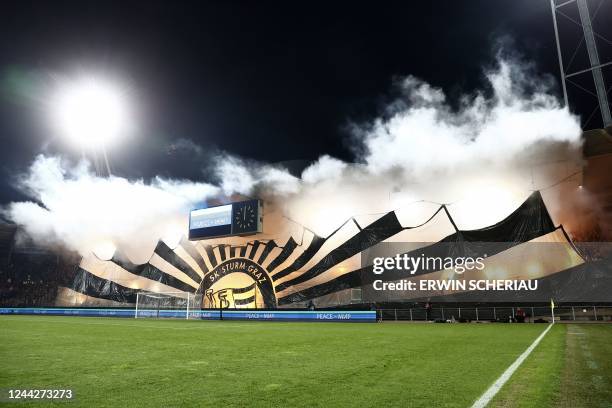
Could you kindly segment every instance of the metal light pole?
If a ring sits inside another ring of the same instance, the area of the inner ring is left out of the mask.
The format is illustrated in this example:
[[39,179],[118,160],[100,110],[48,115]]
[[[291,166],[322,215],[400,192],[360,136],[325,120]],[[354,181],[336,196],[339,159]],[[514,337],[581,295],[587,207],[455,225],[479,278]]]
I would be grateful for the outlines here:
[[[604,127],[612,125],[612,118],[609,105],[606,86],[602,72],[602,68],[607,66],[612,65],[612,61],[600,63],[595,36],[602,38],[602,36],[594,32],[591,20],[591,16],[588,9],[587,0],[568,0],[558,3],[554,0],[550,0],[560,72],[565,106],[569,107],[569,103],[566,82],[572,82],[569,78],[591,72],[594,82],[595,92]],[[567,74],[563,63],[561,41],[560,41],[557,18],[558,13],[582,28],[590,65],[588,68],[580,70]],[[580,19],[580,23],[563,13],[560,9],[576,2]],[[580,89],[585,90],[581,86],[575,85]]]

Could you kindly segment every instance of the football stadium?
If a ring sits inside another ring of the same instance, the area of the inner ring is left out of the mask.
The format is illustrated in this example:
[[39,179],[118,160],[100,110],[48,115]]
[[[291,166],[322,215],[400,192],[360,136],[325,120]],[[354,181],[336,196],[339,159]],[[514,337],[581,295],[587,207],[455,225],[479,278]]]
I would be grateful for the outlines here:
[[[284,4],[132,2],[9,3],[10,16],[0,27],[14,42],[0,42],[6,63],[0,61],[0,134],[6,135],[0,190],[0,402],[3,406],[148,407],[612,407],[612,121],[609,103],[612,79],[612,0],[541,1],[406,4],[309,6],[298,12]],[[423,15],[412,27],[397,16]],[[411,55],[396,51],[410,43]]]

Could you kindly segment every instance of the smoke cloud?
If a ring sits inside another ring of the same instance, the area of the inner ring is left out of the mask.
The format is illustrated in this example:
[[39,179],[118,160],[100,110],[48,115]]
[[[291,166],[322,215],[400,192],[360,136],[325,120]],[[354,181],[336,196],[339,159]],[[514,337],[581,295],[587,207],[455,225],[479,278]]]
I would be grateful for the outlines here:
[[443,90],[410,75],[397,84],[401,94],[379,117],[367,123],[351,124],[355,162],[347,162],[325,155],[307,167],[298,178],[284,168],[224,154],[216,158],[216,185],[188,181],[156,178],[150,183],[118,177],[103,178],[95,176],[85,161],[72,166],[56,157],[39,156],[17,185],[34,200],[10,204],[4,211],[6,216],[23,227],[30,236],[42,243],[59,243],[82,254],[97,250],[103,258],[115,248],[138,253],[141,263],[160,238],[174,242],[187,231],[187,212],[208,198],[236,194],[261,197],[286,216],[325,236],[353,215],[378,213],[400,209],[406,222],[420,223],[430,215],[435,203],[447,203],[461,228],[476,228],[498,221],[510,212],[535,189],[543,188],[573,173],[581,165],[579,119],[562,107],[551,92],[550,81],[537,76],[530,67],[512,60],[499,59],[494,68],[485,73],[486,84],[483,89],[464,96],[458,101],[449,101]]
[[93,173],[88,162],[84,161],[72,166],[58,158],[40,155],[35,159],[28,172],[18,180],[18,186],[36,201],[11,203],[5,211],[7,217],[22,227],[27,234],[40,244],[55,245],[59,243],[84,255],[94,252],[101,258],[110,258],[116,248],[120,248],[134,259],[142,262],[146,261],[160,238],[173,247],[187,228],[188,222],[187,214],[194,205],[218,193],[220,189],[211,185],[186,181],[168,180],[157,178],[147,185],[141,180],[132,181],[119,177],[102,178]]
[[413,77],[407,78],[400,84],[405,97],[393,106],[394,111],[388,119],[377,119],[371,127],[362,130],[366,152],[364,159],[371,173],[380,173],[397,167],[415,176],[426,177],[433,172],[453,170],[457,168],[479,164],[505,165],[513,161],[528,148],[537,143],[562,142],[578,142],[581,131],[577,119],[560,107],[556,99],[547,93],[548,89],[537,87],[530,96],[525,93],[535,86],[534,79],[526,76],[523,70],[507,61],[500,61],[496,70],[487,73],[486,78],[493,94],[487,99],[481,91],[472,97],[464,97],[458,110],[453,110],[448,104],[443,91]]
[[[562,193],[567,201],[580,183],[580,172],[581,160],[581,131],[578,118],[562,107],[551,91],[552,80],[537,75],[530,65],[511,59],[498,59],[496,66],[485,73],[485,88],[462,96],[457,103],[449,101],[443,90],[410,75],[398,83],[400,97],[390,103],[381,116],[368,123],[352,124],[353,150],[357,152],[355,163],[347,163],[326,155],[304,170],[299,180],[287,177],[281,187],[261,176],[270,170],[269,166],[259,165],[254,173],[252,165],[246,167],[237,162],[216,168],[222,181],[238,177],[243,183],[236,189],[230,182],[224,186],[225,192],[256,193],[270,198],[282,196],[283,211],[292,219],[297,220],[321,235],[327,235],[353,215],[379,213],[400,209],[404,215],[404,221],[416,225],[426,220],[440,203],[447,203],[460,228],[478,228],[495,223],[515,209],[533,190],[540,189],[553,210],[557,208],[558,198]],[[243,174],[261,174],[247,180]],[[550,186],[567,177],[565,184]]]

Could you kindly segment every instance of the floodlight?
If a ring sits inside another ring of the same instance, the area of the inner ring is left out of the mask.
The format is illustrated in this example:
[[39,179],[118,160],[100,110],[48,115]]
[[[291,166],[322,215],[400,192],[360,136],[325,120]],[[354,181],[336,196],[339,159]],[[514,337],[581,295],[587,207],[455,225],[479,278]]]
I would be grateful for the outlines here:
[[61,84],[56,96],[52,101],[52,119],[58,132],[73,144],[85,149],[101,149],[116,141],[127,133],[129,122],[128,109],[125,96],[117,86],[103,79],[92,77],[84,77]]

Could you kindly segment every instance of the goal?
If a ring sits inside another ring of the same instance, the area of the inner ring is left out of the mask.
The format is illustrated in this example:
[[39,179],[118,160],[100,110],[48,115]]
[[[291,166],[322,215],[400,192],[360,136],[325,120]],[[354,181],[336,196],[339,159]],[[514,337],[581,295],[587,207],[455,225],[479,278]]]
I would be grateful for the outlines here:
[[202,296],[195,294],[183,292],[162,292],[158,293],[146,292],[139,292],[136,297],[135,318],[166,318],[189,319],[198,318],[200,315]]

